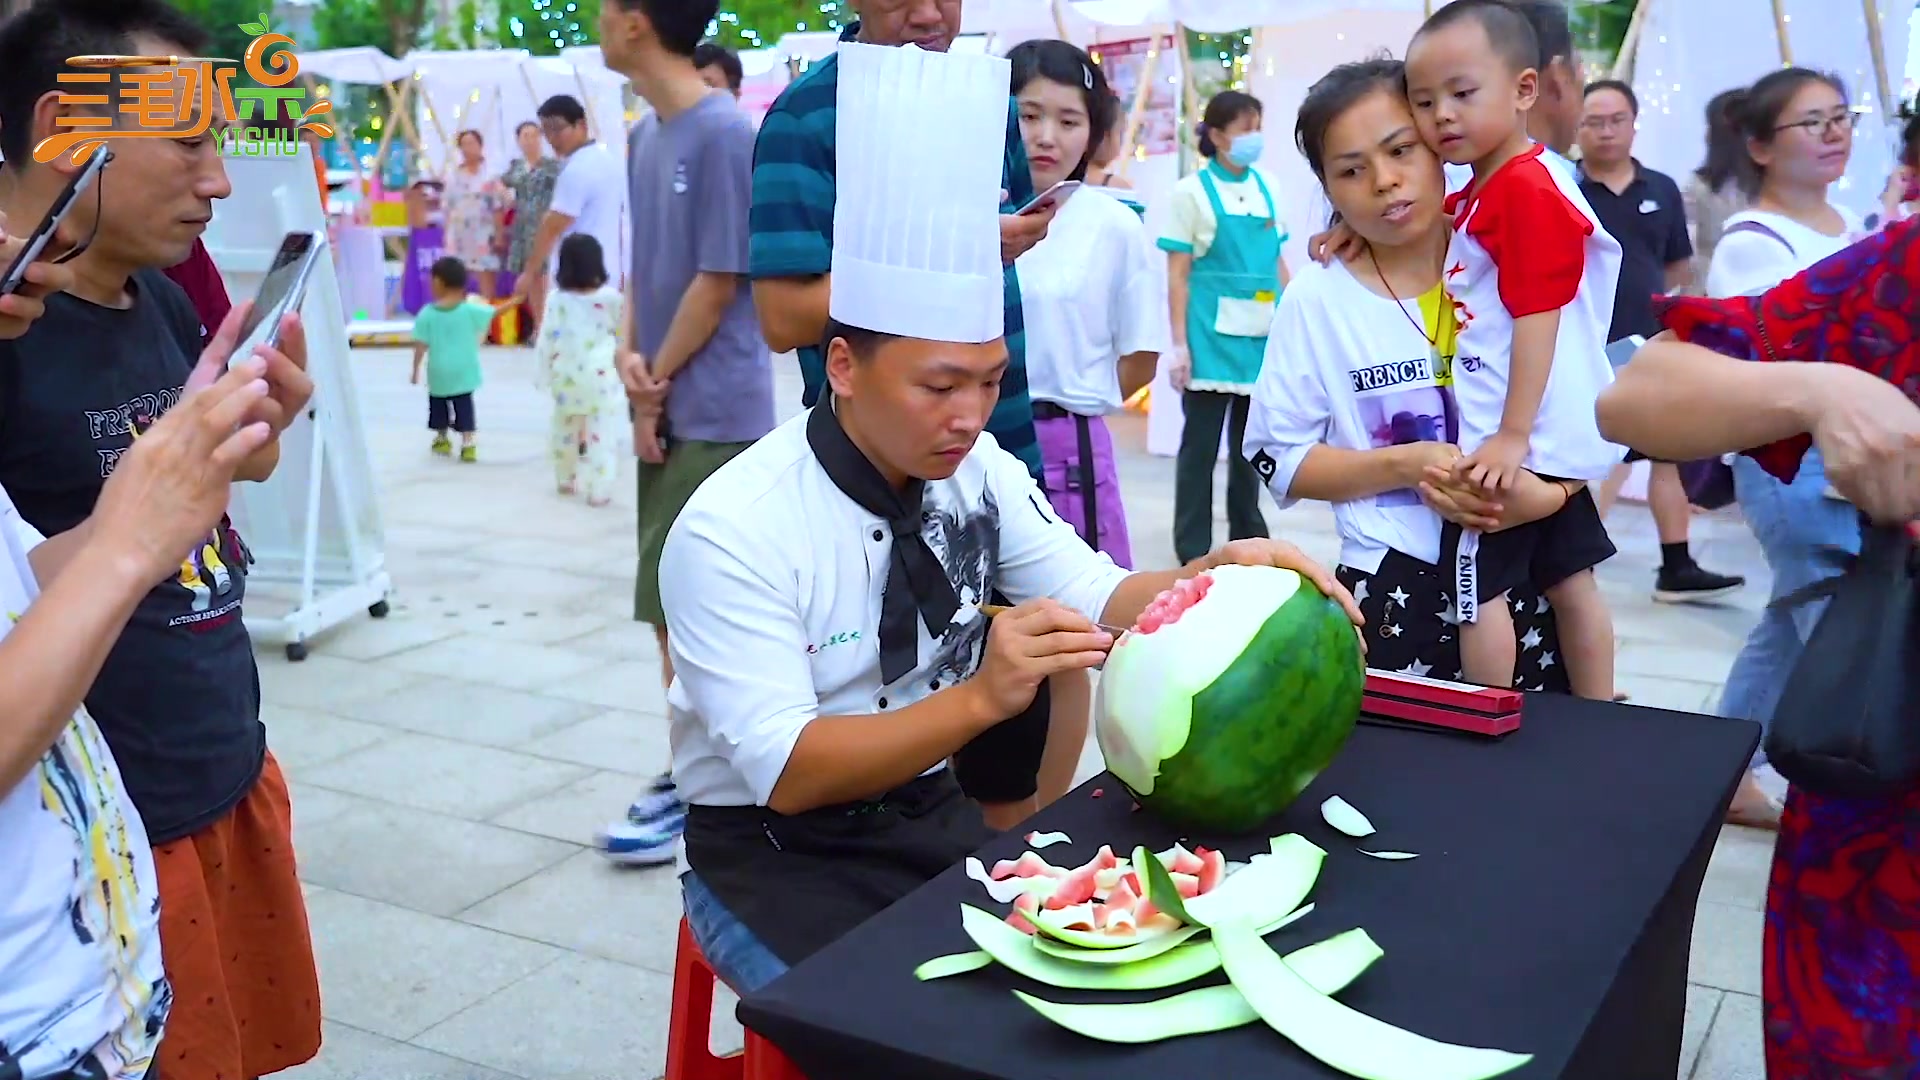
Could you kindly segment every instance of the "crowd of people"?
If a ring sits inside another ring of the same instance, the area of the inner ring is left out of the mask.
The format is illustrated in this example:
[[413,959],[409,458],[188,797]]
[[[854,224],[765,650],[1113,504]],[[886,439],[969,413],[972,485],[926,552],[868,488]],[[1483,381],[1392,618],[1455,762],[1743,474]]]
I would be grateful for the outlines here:
[[[629,422],[639,465],[635,617],[657,633],[673,763],[598,838],[616,861],[677,864],[687,919],[709,963],[736,990],[753,991],[1067,791],[1087,736],[1093,678],[1113,637],[1174,582],[1226,563],[1293,568],[1347,610],[1374,668],[1612,698],[1613,630],[1592,571],[1615,552],[1604,523],[1625,466],[1644,455],[1661,546],[1657,599],[1700,601],[1744,586],[1693,561],[1687,470],[1732,454],[1732,488],[1784,599],[1837,570],[1861,522],[1920,518],[1920,414],[1911,277],[1920,266],[1910,150],[1872,222],[1829,200],[1850,155],[1854,116],[1839,80],[1791,67],[1713,101],[1705,162],[1683,184],[1636,162],[1632,88],[1578,78],[1564,8],[1547,0],[1454,0],[1426,22],[1404,55],[1341,65],[1312,84],[1291,132],[1335,212],[1289,267],[1259,99],[1231,90],[1208,102],[1197,137],[1205,165],[1173,189],[1159,236],[1111,193],[1125,116],[1093,57],[1064,40],[1025,41],[1000,60],[951,54],[961,0],[861,0],[840,51],[795,79],[757,128],[738,108],[739,60],[704,39],[718,0],[607,0],[598,23],[603,56],[649,106],[620,157],[595,139],[578,100],[557,95],[518,131],[520,158],[495,178],[472,131],[446,179],[449,238],[415,348],[438,453],[473,455],[480,342],[497,306],[527,298],[538,311],[537,380],[552,396],[555,488],[604,507],[619,473],[617,425]],[[279,433],[313,393],[297,316],[253,356],[233,355],[241,320],[198,238],[229,185],[212,136],[112,140],[107,178],[0,308],[0,678],[12,689],[0,728],[0,877],[15,887],[0,915],[0,1075],[33,1080],[250,1080],[308,1061],[320,1048],[320,991],[293,854],[289,795],[260,720],[260,681],[241,613],[250,554],[225,511],[229,484],[272,477]],[[1906,976],[1920,956],[1909,820],[1920,793],[1867,801],[1793,789],[1782,809],[1749,777],[1728,811],[1733,821],[1781,828],[1767,922],[1765,1035],[1771,1076],[1902,1075],[1919,1066]],[[0,214],[38,221],[79,166],[31,153],[79,103],[56,95],[68,54],[200,55],[206,35],[164,0],[39,0],[0,27]],[[1176,466],[1175,570],[1136,568],[1108,417],[1160,369],[1179,392],[1187,424]],[[1820,608],[1770,605],[1730,673],[1720,712],[1767,723]],[[1268,534],[1259,491],[1333,504],[1342,548],[1331,569]],[[1895,312],[1871,341],[1765,329],[1841,318],[1868,305]],[[807,411],[775,423],[774,353],[797,353]],[[1229,439],[1226,543],[1215,544],[1212,484],[1222,433]],[[1649,338],[1624,365],[1610,343]]]

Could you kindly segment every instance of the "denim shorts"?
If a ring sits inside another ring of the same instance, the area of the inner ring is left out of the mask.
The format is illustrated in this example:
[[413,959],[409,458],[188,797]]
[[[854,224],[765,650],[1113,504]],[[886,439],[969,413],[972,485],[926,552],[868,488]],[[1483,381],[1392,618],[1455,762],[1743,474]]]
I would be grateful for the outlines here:
[[690,869],[680,877],[686,916],[692,933],[708,964],[718,978],[739,996],[760,990],[787,971],[788,965],[772,952],[756,935],[734,916]]

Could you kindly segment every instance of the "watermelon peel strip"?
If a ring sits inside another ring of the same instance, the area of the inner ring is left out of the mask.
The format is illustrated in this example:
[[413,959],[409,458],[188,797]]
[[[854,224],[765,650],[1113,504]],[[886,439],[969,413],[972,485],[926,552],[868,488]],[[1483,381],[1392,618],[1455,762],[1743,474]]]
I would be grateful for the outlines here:
[[[1139,1044],[1183,1036],[1226,1030],[1256,1022],[1260,1017],[1231,984],[1203,988],[1144,1003],[1072,1004],[1052,1002],[1017,990],[1013,991],[1020,1000],[1057,1025],[1088,1038],[1115,1043]],[[1317,990],[1330,995],[1345,989],[1385,954],[1364,930],[1357,928],[1286,954],[1284,961]]]
[[1352,838],[1361,838],[1374,834],[1376,829],[1367,817],[1340,796],[1334,795],[1326,799],[1320,807],[1323,819],[1332,827]]
[[1215,941],[1229,979],[1268,1026],[1317,1060],[1348,1075],[1380,1080],[1491,1080],[1529,1063],[1533,1055],[1444,1043],[1398,1028],[1358,1011],[1325,994],[1305,980],[1262,940],[1256,929],[1242,922],[1215,927]]

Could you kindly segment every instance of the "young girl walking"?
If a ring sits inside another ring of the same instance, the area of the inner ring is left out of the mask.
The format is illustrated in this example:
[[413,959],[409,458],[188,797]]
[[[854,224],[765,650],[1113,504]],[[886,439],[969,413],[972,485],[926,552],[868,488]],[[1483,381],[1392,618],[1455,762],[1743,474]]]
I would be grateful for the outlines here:
[[553,395],[552,448],[557,488],[566,497],[584,491],[589,506],[608,505],[618,470],[613,434],[618,420],[625,417],[626,396],[614,363],[624,308],[622,294],[611,287],[600,244],[592,235],[577,233],[564,239],[559,251],[554,290],[547,299],[537,338],[538,385]]

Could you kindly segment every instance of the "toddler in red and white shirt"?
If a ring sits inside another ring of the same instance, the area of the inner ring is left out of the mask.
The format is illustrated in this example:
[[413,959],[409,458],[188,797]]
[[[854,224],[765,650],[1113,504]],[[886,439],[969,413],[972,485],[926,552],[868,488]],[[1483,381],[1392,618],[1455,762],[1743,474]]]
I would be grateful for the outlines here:
[[1473,181],[1446,202],[1454,223],[1444,278],[1460,323],[1453,375],[1462,424],[1456,475],[1497,501],[1524,469],[1562,485],[1568,496],[1557,513],[1487,536],[1450,524],[1441,551],[1453,581],[1465,678],[1483,685],[1511,686],[1517,650],[1508,592],[1530,582],[1552,603],[1572,688],[1580,697],[1613,697],[1613,631],[1592,568],[1615,553],[1587,484],[1605,478],[1625,453],[1600,435],[1594,413],[1597,396],[1613,379],[1605,349],[1622,249],[1595,217],[1572,176],[1548,163],[1526,132],[1526,115],[1538,94],[1537,41],[1524,15],[1497,0],[1454,0],[1428,20],[1409,47],[1406,65],[1409,97],[1422,138],[1449,163],[1472,165]]

